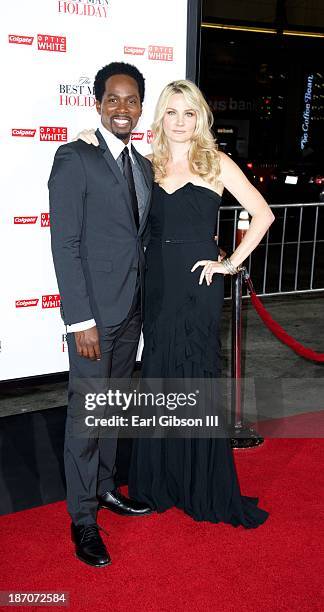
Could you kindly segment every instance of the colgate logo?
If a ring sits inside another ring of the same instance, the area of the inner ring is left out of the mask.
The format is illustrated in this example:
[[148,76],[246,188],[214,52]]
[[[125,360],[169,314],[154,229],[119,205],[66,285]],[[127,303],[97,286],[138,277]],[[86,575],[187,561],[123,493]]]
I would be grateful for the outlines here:
[[145,51],[145,48],[128,46],[124,46],[124,54],[139,55],[143,55]]
[[50,295],[43,295],[42,298],[42,309],[59,308],[60,306],[60,295],[58,294],[52,294]]
[[30,307],[34,307],[38,305],[39,299],[37,298],[35,299],[30,299],[16,300],[15,304],[16,308]]
[[66,37],[62,36],[51,35],[45,34],[37,34],[37,40],[38,50],[56,52],[66,52]]
[[24,216],[20,217],[14,217],[14,224],[35,224],[37,220],[38,216]]
[[34,37],[19,35],[15,35],[9,34],[8,37],[9,43],[17,44],[32,45],[34,38]]
[[50,225],[50,217],[49,213],[41,213],[41,227],[49,227]]
[[139,141],[143,140],[144,136],[144,133],[134,132],[131,135],[131,140]]
[[148,59],[150,60],[163,61],[173,61],[173,47],[150,45],[148,48]]
[[67,141],[67,127],[60,127],[40,126],[40,141],[63,142]]
[[153,132],[151,130],[147,130],[147,143],[150,144],[152,143],[153,139]]
[[13,128],[12,131],[12,136],[15,137],[28,137],[32,138],[35,136],[36,130],[37,129],[33,129]]

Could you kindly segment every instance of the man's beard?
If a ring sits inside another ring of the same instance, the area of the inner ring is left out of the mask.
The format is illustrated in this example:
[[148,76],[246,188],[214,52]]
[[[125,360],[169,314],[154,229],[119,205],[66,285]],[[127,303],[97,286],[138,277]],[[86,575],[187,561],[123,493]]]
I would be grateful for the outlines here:
[[129,132],[126,134],[113,131],[112,133],[113,133],[115,137],[123,141],[126,140],[128,141],[131,135],[131,132]]
[[119,131],[118,126],[115,125],[113,119],[114,121],[114,117],[111,118],[110,123],[110,127],[111,131],[114,135],[114,136],[123,141],[128,141],[131,135],[131,132],[133,128],[132,122],[131,118],[127,116],[127,117],[124,118],[127,119],[129,123],[128,124],[128,130],[130,130],[126,132],[124,131]]

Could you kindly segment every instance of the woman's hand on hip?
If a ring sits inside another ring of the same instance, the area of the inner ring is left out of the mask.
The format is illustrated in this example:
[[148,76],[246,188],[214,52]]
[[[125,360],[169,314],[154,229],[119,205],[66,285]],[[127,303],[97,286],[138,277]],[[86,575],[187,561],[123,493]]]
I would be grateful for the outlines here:
[[221,262],[222,257],[218,255],[218,261],[206,260],[197,261],[192,268],[190,272],[194,272],[198,267],[202,266],[203,268],[202,272],[201,272],[199,280],[199,284],[201,285],[205,279],[208,286],[212,283],[212,279],[214,274],[222,274],[224,275],[228,273],[224,266]]

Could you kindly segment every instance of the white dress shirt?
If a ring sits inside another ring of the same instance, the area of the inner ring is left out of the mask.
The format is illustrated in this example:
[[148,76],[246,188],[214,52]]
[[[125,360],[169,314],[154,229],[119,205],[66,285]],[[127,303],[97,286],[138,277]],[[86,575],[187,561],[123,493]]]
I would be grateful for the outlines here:
[[[132,155],[131,146],[131,138],[127,145],[120,139],[117,138],[117,137],[104,127],[100,121],[99,129],[101,134],[105,140],[108,147],[111,153],[115,160],[118,158],[126,146],[127,146],[128,147],[131,160],[134,162]],[[92,319],[66,326],[67,333],[70,333],[78,331],[84,331],[96,325],[95,319]]]

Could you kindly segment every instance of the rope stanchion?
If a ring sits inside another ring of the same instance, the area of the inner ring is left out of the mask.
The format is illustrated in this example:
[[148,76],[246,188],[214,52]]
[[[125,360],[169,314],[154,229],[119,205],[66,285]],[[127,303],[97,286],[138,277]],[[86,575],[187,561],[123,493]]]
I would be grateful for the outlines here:
[[241,271],[232,278],[232,365],[231,414],[230,439],[232,448],[251,448],[262,444],[264,440],[252,426],[249,422],[245,421],[243,417],[242,403],[241,372],[241,332],[242,310],[242,296],[243,272]]
[[319,353],[303,345],[291,336],[273,319],[260,300],[256,293],[250,276],[245,268],[243,268],[243,278],[247,286],[252,303],[257,313],[271,332],[283,343],[288,346],[297,354],[306,359],[320,363],[324,363],[324,353]]
[[[242,294],[243,272],[241,271],[232,277],[232,378],[231,401],[231,415],[230,440],[232,448],[251,448],[262,444],[264,440],[252,426],[243,417],[242,403],[241,372],[241,338],[242,316]],[[247,211],[242,211],[239,216],[238,224],[236,234],[236,247],[241,242],[249,227],[249,216]]]

